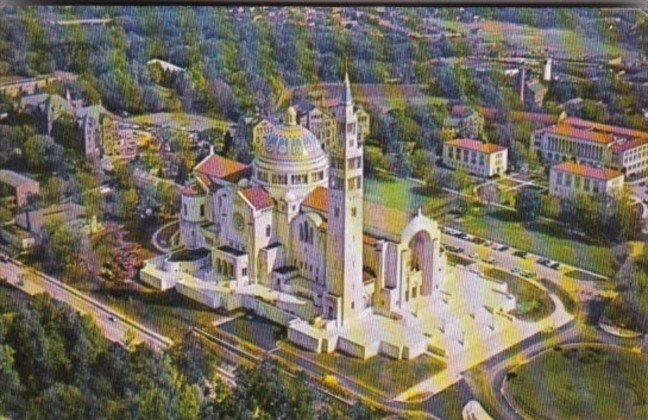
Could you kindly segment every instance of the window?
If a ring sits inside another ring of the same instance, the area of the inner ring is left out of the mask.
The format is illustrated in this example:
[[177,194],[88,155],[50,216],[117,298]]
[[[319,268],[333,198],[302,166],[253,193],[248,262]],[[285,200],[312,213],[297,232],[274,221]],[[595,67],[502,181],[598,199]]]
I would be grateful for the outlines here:
[[353,300],[351,304],[351,309],[354,309],[355,305],[355,303]]
[[245,277],[247,276],[247,268],[243,268],[242,271],[242,276]]
[[352,217],[356,217],[357,213],[357,208],[355,207],[354,206],[351,210]]
[[205,208],[204,204],[201,204],[200,207],[200,216],[201,218],[205,216]]
[[183,210],[184,216],[187,216],[187,205],[185,204],[183,204]]
[[335,217],[339,217],[339,209],[337,206],[334,210],[334,213]]
[[271,235],[271,225],[267,225],[266,228],[266,237],[270,237]]

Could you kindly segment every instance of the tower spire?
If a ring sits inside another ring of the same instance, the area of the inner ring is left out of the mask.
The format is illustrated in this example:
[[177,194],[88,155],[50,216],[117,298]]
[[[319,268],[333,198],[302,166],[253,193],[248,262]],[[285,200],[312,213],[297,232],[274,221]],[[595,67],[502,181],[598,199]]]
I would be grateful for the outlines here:
[[350,79],[349,81],[348,71],[345,63],[345,68],[344,89],[342,101],[343,104],[348,105],[352,104],[353,100],[351,90]]

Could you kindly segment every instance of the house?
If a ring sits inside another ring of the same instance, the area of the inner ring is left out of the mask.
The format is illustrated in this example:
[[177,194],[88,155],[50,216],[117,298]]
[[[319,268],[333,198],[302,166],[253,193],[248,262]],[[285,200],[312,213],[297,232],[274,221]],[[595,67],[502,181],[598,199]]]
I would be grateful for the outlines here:
[[474,109],[461,105],[454,105],[451,110],[449,117],[444,122],[442,130],[445,139],[454,139],[460,137],[474,139],[481,137],[483,133],[484,121],[484,117]]
[[[32,198],[36,198],[39,194],[39,183],[32,179],[10,170],[0,170],[0,188],[6,192],[6,202],[8,201],[12,204],[20,207],[28,204]],[[5,194],[0,194],[1,197]]]

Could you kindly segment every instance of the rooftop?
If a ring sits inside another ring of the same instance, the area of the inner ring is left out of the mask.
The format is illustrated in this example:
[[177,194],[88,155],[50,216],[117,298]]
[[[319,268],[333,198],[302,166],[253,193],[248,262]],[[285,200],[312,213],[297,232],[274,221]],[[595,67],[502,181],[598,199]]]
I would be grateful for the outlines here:
[[648,144],[648,139],[639,138],[635,138],[627,141],[619,142],[615,143],[611,148],[613,152],[622,152],[636,148],[643,145]]
[[601,180],[611,180],[624,175],[619,171],[607,168],[598,168],[573,162],[563,162],[552,167],[551,170],[559,171]]
[[[364,239],[365,243],[375,243],[376,239],[383,238],[397,238],[412,219],[412,214],[371,202],[364,201],[363,211],[365,236],[370,237]],[[319,186],[310,193],[302,203],[302,205],[310,208],[326,216],[328,209],[328,188]],[[321,228],[325,230],[328,226],[324,223]]]
[[10,170],[0,170],[0,182],[12,186],[13,188],[17,188],[21,185],[29,183],[37,183],[37,181],[15,172]]
[[590,121],[588,121],[573,117],[568,117],[561,122],[570,126],[582,129],[589,129],[620,136],[648,139],[648,132],[644,132],[627,128],[609,125]]
[[251,176],[251,167],[247,165],[225,158],[216,154],[212,154],[207,157],[194,168],[194,172],[198,174],[204,175],[211,179],[221,179],[232,182],[236,182],[240,179]]
[[558,125],[550,127],[545,131],[553,134],[565,136],[579,139],[591,142],[606,144],[614,142],[614,137],[608,133],[586,130],[577,128],[563,121],[561,121]]
[[247,201],[257,210],[263,209],[274,205],[274,201],[268,192],[264,188],[259,186],[243,188],[240,192]]
[[505,147],[490,143],[485,143],[480,141],[469,139],[457,139],[446,142],[448,145],[476,151],[489,154],[499,152],[506,150]]

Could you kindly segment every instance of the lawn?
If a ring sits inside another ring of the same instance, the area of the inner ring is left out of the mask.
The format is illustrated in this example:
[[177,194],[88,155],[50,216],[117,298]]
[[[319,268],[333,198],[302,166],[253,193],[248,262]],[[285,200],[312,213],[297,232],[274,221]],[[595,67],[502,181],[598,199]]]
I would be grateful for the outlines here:
[[489,268],[484,270],[484,275],[496,280],[506,282],[508,286],[508,292],[514,295],[516,299],[516,308],[512,314],[520,319],[530,321],[538,321],[547,317],[555,311],[555,305],[547,293],[541,289],[529,282],[500,269],[494,268]]
[[544,354],[515,370],[510,381],[510,391],[515,403],[534,419],[633,419],[648,418],[648,392],[648,356],[626,352],[588,347],[562,349],[558,347]]
[[[394,397],[445,368],[445,364],[431,356],[423,355],[413,360],[396,360],[380,355],[364,360],[338,353],[324,354],[318,354],[303,350],[283,340],[281,344],[282,349],[278,353],[283,357],[290,359],[295,357],[290,353],[295,353],[331,371],[331,374],[340,374],[359,384],[376,392]],[[284,348],[290,350],[285,352]]]
[[445,193],[441,193],[433,195],[428,195],[424,190],[424,186],[409,180],[381,174],[378,174],[365,177],[365,182],[364,197],[366,201],[378,203],[390,207],[406,211],[415,211],[420,207],[424,209],[439,209],[444,207],[449,201],[449,194]]
[[[540,221],[525,225],[520,219],[515,211],[502,209],[486,211],[471,205],[469,213],[459,222],[448,222],[451,226],[469,233],[562,262],[584,268],[606,276],[613,276],[616,271],[616,264],[609,245],[595,242],[581,235],[568,232],[560,225],[545,221]],[[444,193],[431,196],[425,194],[423,186],[412,181],[387,175],[372,175],[365,178],[365,200],[385,205],[394,208],[413,211],[421,207],[425,209],[433,209],[436,218],[440,220],[438,215],[445,209],[449,201],[453,198],[451,194]]]
[[450,222],[455,228],[526,251],[530,252],[572,265],[578,266],[606,276],[613,276],[616,271],[616,263],[609,245],[596,243],[580,235],[571,233],[557,224],[544,221],[539,221],[529,224],[522,223],[516,212],[502,209],[488,212],[472,208],[460,223]]

